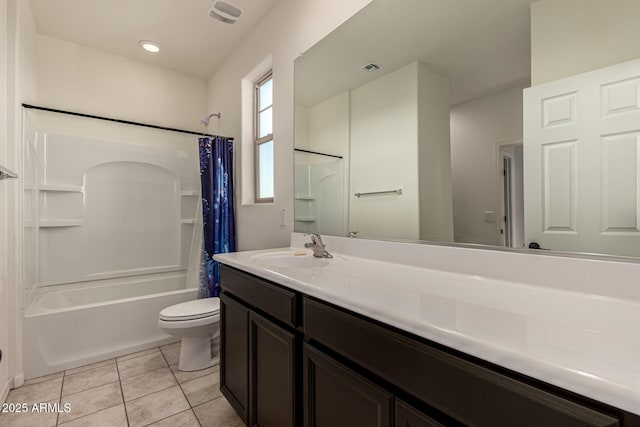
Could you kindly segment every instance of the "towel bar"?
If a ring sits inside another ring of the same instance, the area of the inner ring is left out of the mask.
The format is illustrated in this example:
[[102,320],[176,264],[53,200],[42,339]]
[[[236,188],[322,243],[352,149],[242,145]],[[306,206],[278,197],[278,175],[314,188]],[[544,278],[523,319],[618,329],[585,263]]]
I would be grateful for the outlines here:
[[402,194],[402,190],[403,189],[399,188],[394,190],[378,191],[374,192],[354,193],[356,197],[360,197],[366,195],[367,195],[388,194],[393,193],[400,195]]

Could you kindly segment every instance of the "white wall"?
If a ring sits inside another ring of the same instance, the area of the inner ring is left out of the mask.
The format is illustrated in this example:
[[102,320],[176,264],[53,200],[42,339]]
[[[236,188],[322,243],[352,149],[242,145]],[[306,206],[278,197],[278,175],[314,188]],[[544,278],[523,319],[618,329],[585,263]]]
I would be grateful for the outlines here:
[[[449,151],[449,84],[446,78],[418,62],[413,62],[351,91],[351,139],[350,229],[359,231],[363,236],[417,240],[452,241],[453,229]],[[396,190],[402,188],[402,194],[378,195],[355,197],[354,193]]]
[[299,161],[306,161],[316,175],[323,176],[311,192],[317,199],[309,201],[296,199],[294,205],[295,217],[306,216],[315,216],[315,223],[296,221],[295,230],[301,232],[313,232],[332,235],[347,235],[348,218],[345,214],[349,202],[347,190],[349,173],[350,133],[350,96],[348,90],[310,108],[295,106],[295,147],[342,157],[342,160],[335,158],[317,155],[297,153],[296,158],[295,188],[296,196],[303,187],[299,181],[309,181],[309,173],[304,177],[299,173],[304,166]]
[[497,157],[496,144],[500,142],[521,141],[523,133],[522,117],[523,87],[518,87],[453,106],[451,110],[451,151],[454,223],[454,242],[463,242],[499,245],[499,222],[485,222],[483,211],[499,212],[500,195],[496,161]]
[[[10,385],[9,380],[8,350],[9,334],[9,312],[8,293],[7,258],[8,243],[6,238],[8,233],[7,224],[7,188],[11,181],[0,181],[0,348],[3,352],[3,357],[0,361],[0,402],[4,402]],[[0,0],[0,82],[7,82],[8,31],[7,0]],[[7,140],[8,136],[7,127],[7,84],[0,84],[0,164],[7,165]]]
[[[362,236],[387,238],[420,239],[418,165],[418,118],[417,63],[413,62],[351,91],[351,144],[350,229],[359,231]],[[353,193],[391,190],[402,188],[402,194],[355,197]]]
[[[350,177],[344,184],[346,198],[343,205],[348,209],[348,224],[339,232],[311,228],[305,223],[296,221],[296,231],[317,232],[345,236],[348,230],[358,231],[362,236],[447,241],[453,241],[453,226],[450,165],[449,86],[447,79],[421,63],[415,62],[361,86],[337,95],[311,108],[296,107],[296,147],[344,156],[345,174]],[[403,195],[379,195],[356,198],[353,193],[396,189],[402,187]],[[341,209],[329,205],[326,214],[336,218]],[[308,207],[309,203],[296,200],[295,206],[300,212]],[[312,212],[320,220],[319,208]]]
[[[209,110],[223,113],[219,125],[210,130],[214,132],[236,138],[235,160],[236,168],[236,208],[238,248],[244,250],[288,245],[290,234],[293,229],[293,116],[294,112],[293,83],[294,59],[370,2],[370,0],[280,0],[259,24],[232,53],[209,81]],[[241,80],[270,55],[272,59],[274,83],[275,203],[257,205],[249,203],[242,204],[240,173],[240,157],[252,149],[252,140],[241,138],[242,130]],[[281,209],[286,209],[286,227],[279,226]]]
[[174,71],[144,63],[43,35],[37,35],[39,69],[38,73],[39,103],[45,106],[165,126],[199,131],[203,129],[199,121],[208,113],[207,106],[206,81]]
[[541,0],[531,5],[531,52],[532,86],[640,57],[640,44],[636,42],[640,37],[640,27],[637,22],[640,11],[640,2],[636,0]]
[[309,116],[308,127],[309,125],[307,147],[311,150],[348,157],[349,153],[349,113],[350,101],[349,92],[343,92],[309,109]]
[[423,240],[449,242],[453,241],[452,185],[451,179],[450,138],[450,106],[449,80],[422,63],[418,63],[418,167],[420,226],[419,238]]

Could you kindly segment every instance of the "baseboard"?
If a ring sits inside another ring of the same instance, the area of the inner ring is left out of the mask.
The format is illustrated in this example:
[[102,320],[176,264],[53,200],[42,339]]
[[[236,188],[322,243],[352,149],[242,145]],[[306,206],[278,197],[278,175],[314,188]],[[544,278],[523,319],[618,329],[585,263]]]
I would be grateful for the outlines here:
[[10,379],[9,378],[3,386],[0,395],[0,403],[4,403],[6,401],[7,397],[12,385],[12,380]]
[[13,377],[13,383],[12,388],[16,388],[20,387],[24,384],[25,380],[24,372],[20,372]]

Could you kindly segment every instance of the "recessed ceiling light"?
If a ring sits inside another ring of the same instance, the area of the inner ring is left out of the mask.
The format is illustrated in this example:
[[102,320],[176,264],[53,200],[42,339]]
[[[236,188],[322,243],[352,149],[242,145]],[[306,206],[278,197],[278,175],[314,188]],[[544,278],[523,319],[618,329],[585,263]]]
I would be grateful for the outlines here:
[[156,43],[152,41],[146,40],[140,40],[138,43],[142,48],[149,52],[156,53],[160,51],[160,49]]

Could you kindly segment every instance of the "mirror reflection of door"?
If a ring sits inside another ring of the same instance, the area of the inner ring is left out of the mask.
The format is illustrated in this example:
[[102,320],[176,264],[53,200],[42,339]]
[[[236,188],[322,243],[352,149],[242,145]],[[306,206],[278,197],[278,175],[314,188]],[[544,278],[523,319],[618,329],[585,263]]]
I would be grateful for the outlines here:
[[497,162],[498,166],[499,186],[498,192],[501,196],[499,203],[499,225],[498,229],[501,245],[507,247],[516,248],[523,247],[524,243],[523,168],[522,142],[498,143],[498,157]]
[[513,219],[512,221],[511,196],[511,164],[512,160],[510,155],[506,153],[503,153],[503,213],[504,211],[501,233],[503,236],[503,245],[507,247],[512,247],[512,230],[511,230]]
[[575,252],[584,251],[636,257],[640,256],[640,162],[638,154],[640,150],[640,103],[638,95],[640,87],[640,60],[637,59],[525,89],[524,110],[527,212],[526,234],[527,242],[535,242],[544,248],[561,249]]

